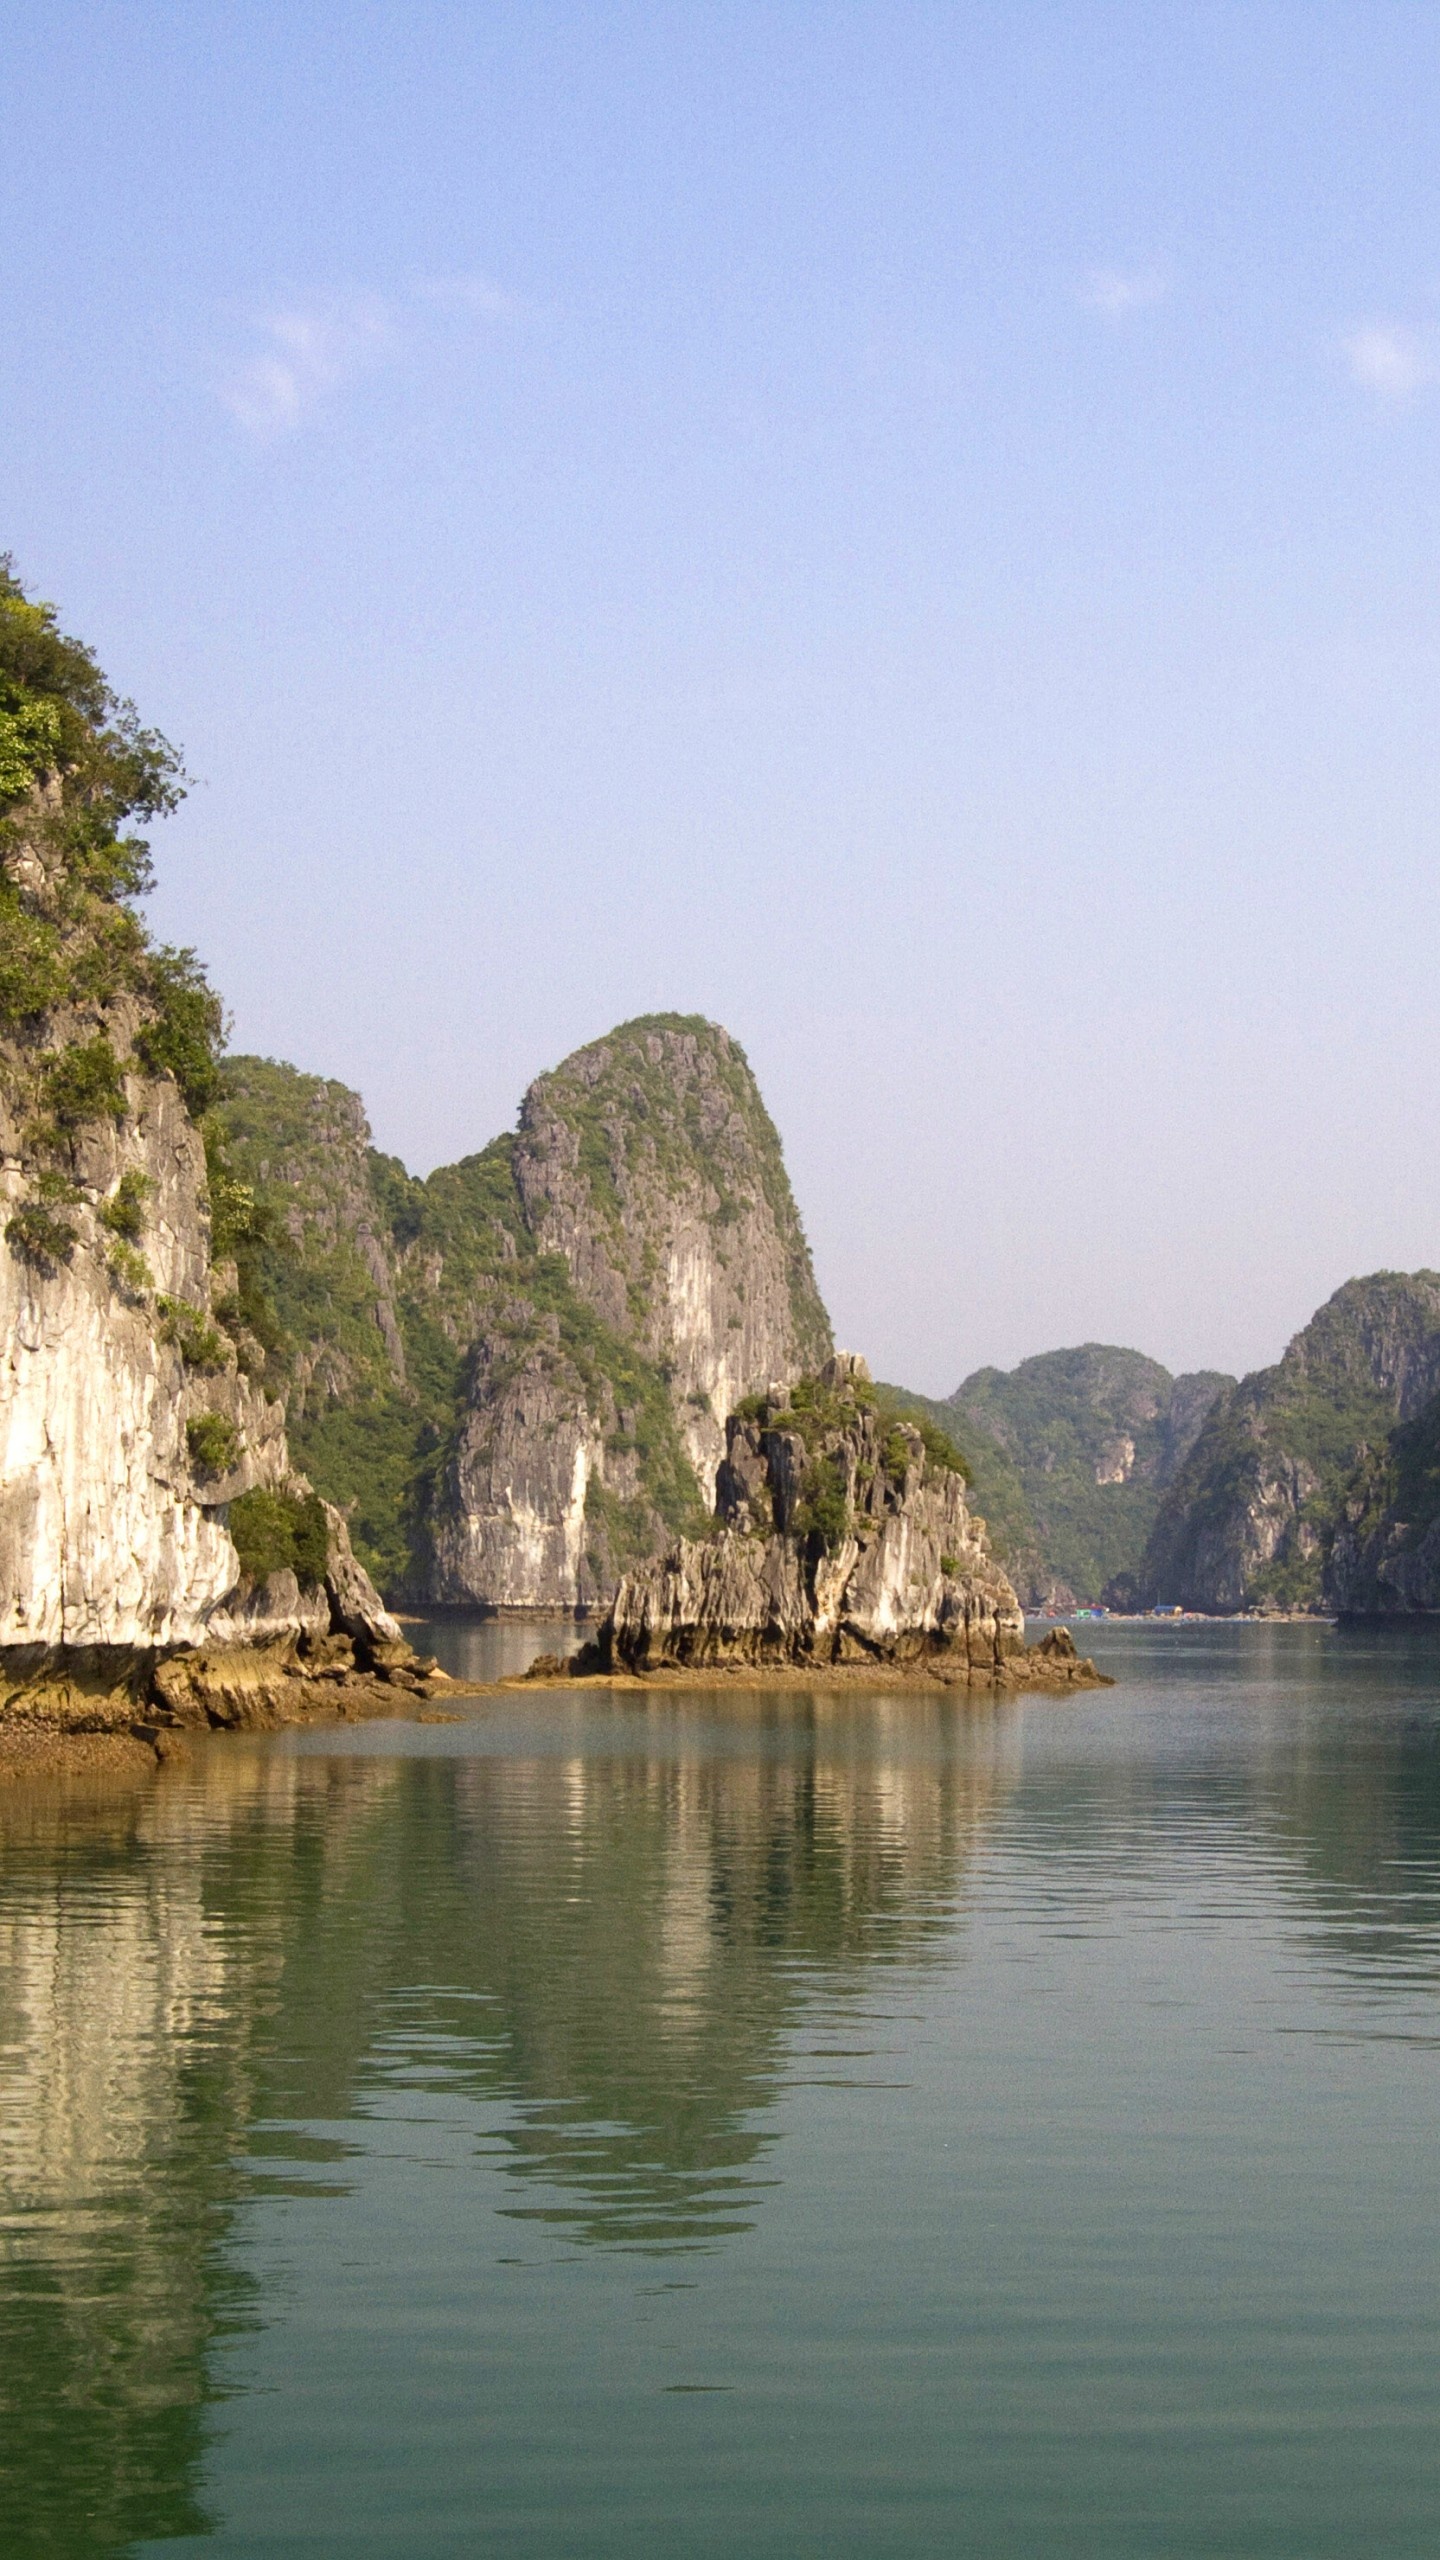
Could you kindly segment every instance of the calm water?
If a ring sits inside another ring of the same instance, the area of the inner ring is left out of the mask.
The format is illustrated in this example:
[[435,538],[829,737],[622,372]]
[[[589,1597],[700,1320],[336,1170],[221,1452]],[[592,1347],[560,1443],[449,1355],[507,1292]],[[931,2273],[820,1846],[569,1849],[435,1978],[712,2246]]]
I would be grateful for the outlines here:
[[[102,2552],[310,2555],[1035,2555],[1035,2560],[1434,2554],[1440,2542],[1440,1642],[1285,1627],[1099,1630],[1094,1644],[1123,1685],[1070,1704],[761,1696],[505,1698],[453,1724],[217,1742],[143,1792],[29,1791],[0,1800],[0,2535],[6,2559]],[[447,1628],[437,1641],[471,1668],[549,1633]]]

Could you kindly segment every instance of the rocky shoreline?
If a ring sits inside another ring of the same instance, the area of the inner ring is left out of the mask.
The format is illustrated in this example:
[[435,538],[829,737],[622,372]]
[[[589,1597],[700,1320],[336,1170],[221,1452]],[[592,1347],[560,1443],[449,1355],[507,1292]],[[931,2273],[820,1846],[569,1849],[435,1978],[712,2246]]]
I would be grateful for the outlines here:
[[1031,1692],[1061,1694],[1116,1684],[1089,1658],[1079,1654],[1067,1629],[1057,1628],[1036,1645],[987,1664],[970,1664],[949,1647],[901,1658],[865,1660],[717,1661],[701,1665],[666,1664],[638,1672],[591,1667],[584,1652],[569,1658],[541,1654],[524,1675],[500,1684],[508,1690],[540,1688],[691,1691],[711,1686],[743,1690],[790,1688],[809,1692],[837,1690],[886,1691],[965,1689],[989,1694]]
[[183,1754],[189,1740],[218,1732],[265,1732],[291,1726],[412,1715],[462,1688],[430,1658],[416,1655],[403,1642],[365,1647],[342,1635],[257,1646],[213,1645],[149,1654],[112,1648],[56,1649],[35,1663],[8,1661],[0,1671],[0,1781],[37,1775],[142,1771]]

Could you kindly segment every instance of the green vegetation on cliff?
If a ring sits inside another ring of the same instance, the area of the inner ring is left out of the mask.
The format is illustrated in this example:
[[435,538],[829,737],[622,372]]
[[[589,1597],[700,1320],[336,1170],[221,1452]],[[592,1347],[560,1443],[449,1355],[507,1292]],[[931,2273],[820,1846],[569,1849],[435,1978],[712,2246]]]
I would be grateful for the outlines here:
[[418,1586],[437,1479],[452,1451],[482,1335],[492,1394],[538,1350],[564,1366],[596,1406],[613,1408],[612,1455],[634,1455],[639,1490],[628,1500],[595,1483],[587,1508],[620,1564],[648,1551],[656,1536],[694,1526],[700,1498],[660,1370],[578,1296],[563,1256],[537,1246],[516,1179],[513,1134],[421,1181],[372,1147],[359,1099],[345,1088],[275,1062],[239,1056],[225,1062],[219,1112],[228,1165],[265,1214],[268,1233],[253,1262],[278,1328],[266,1375],[288,1398],[290,1449],[322,1494],[348,1512],[356,1554],[387,1590],[401,1594]]
[[86,1120],[123,1113],[119,1062],[111,1045],[107,1011],[121,997],[137,1002],[141,1018],[133,1036],[136,1058],[149,1072],[173,1074],[192,1110],[202,1111],[213,1097],[223,1024],[221,1007],[191,951],[155,945],[133,902],[153,884],[148,842],[134,829],[176,807],[185,780],[177,752],[114,692],[90,649],[61,631],[53,606],[29,599],[8,558],[0,560],[0,1032],[23,1044],[25,1067],[10,1069],[14,1098],[30,1108],[29,1153],[38,1160],[63,1161],[74,1133]]
[[[577,1160],[597,1227],[609,1234],[621,1264],[631,1262],[632,1316],[645,1322],[646,1238],[639,1238],[639,1269],[633,1268],[637,1197],[644,1189],[664,1199],[697,1182],[713,1195],[709,1221],[720,1231],[737,1230],[759,1191],[782,1250],[796,1353],[807,1366],[818,1366],[832,1348],[829,1322],[815,1282],[811,1258],[784,1163],[781,1141],[741,1046],[701,1016],[657,1012],[625,1023],[536,1081],[526,1099],[524,1122],[533,1125],[553,1115],[573,1133]],[[677,1086],[666,1052],[676,1034],[704,1053],[709,1075]]]

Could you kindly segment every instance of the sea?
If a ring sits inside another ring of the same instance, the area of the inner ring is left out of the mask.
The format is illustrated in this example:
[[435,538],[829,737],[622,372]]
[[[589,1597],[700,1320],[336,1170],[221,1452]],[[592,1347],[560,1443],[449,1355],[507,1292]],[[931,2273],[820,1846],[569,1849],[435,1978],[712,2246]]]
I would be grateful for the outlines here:
[[[398,1722],[209,1741],[144,1784],[36,1781],[0,1793],[0,2549],[8,2560],[190,2552],[210,2560],[660,2560],[1431,2560],[1440,2546],[1440,1634],[1425,1630],[1193,1622],[1084,1630],[1115,1687],[1065,1698],[803,1691],[505,1692],[455,1702],[456,1722]],[[414,1632],[459,1673],[493,1678],[575,1630],[446,1622]]]

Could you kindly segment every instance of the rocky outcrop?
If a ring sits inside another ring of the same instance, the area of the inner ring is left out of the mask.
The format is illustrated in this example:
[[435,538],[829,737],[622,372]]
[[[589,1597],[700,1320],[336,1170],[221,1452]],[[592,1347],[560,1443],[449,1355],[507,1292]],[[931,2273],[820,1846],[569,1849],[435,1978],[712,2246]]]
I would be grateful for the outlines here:
[[1172,1603],[1222,1614],[1247,1610],[1366,1606],[1358,1592],[1417,1587],[1425,1568],[1406,1564],[1411,1529],[1387,1511],[1378,1475],[1390,1466],[1391,1437],[1416,1420],[1440,1389],[1440,1273],[1380,1274],[1345,1284],[1294,1339],[1277,1365],[1246,1378],[1213,1408],[1158,1514],[1134,1583],[1113,1597],[1143,1607]]
[[595,1607],[610,1596],[625,1565],[704,1517],[724,1448],[724,1415],[756,1387],[793,1378],[824,1356],[831,1340],[776,1136],[742,1052],[722,1029],[691,1017],[657,1016],[622,1026],[536,1081],[524,1099],[517,1133],[419,1183],[372,1150],[356,1098],[266,1061],[229,1061],[224,1113],[236,1166],[284,1226],[290,1251],[272,1256],[266,1277],[289,1345],[272,1373],[289,1391],[292,1442],[311,1479],[349,1511],[361,1551],[394,1591],[441,1605],[548,1611]]
[[526,1234],[538,1256],[560,1262],[577,1306],[525,1323],[529,1310],[502,1301],[500,1325],[483,1316],[465,1373],[460,1426],[429,1517],[426,1593],[436,1600],[509,1608],[587,1608],[604,1603],[628,1557],[645,1552],[712,1498],[728,1410],[763,1382],[789,1380],[828,1348],[829,1332],[774,1132],[742,1054],[717,1025],[661,1018],[623,1026],[529,1088],[511,1158]]
[[[845,1666],[924,1667],[967,1679],[1008,1679],[1025,1656],[1023,1614],[1008,1580],[989,1552],[983,1524],[968,1510],[963,1465],[948,1442],[881,1407],[863,1361],[838,1353],[815,1375],[753,1401],[728,1419],[726,1455],[718,1471],[716,1523],[707,1538],[678,1540],[666,1554],[624,1577],[596,1639],[573,1662],[574,1676],[786,1666],[821,1671]],[[1061,1657],[1074,1657],[1068,1640],[1045,1658],[1062,1681]]]

